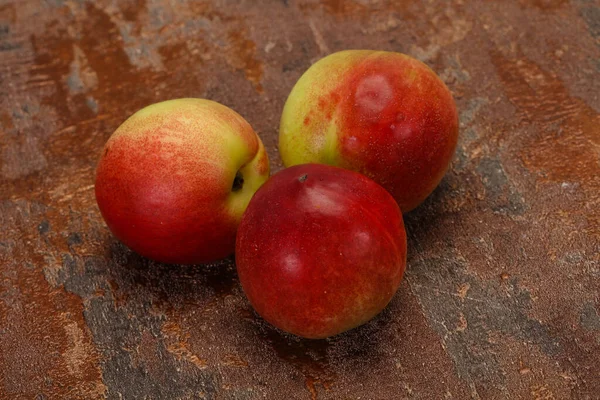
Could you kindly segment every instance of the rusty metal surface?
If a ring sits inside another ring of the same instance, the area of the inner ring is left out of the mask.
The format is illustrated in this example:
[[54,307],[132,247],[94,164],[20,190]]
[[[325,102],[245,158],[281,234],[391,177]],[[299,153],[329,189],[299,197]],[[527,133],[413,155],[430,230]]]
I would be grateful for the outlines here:
[[[338,0],[238,1],[132,0],[2,0],[0,12],[0,398],[5,399],[259,399],[506,399],[600,399],[600,4],[596,0],[431,1]],[[326,341],[299,340],[274,330],[253,313],[239,286],[232,261],[210,266],[176,267],[152,263],[128,251],[111,236],[101,218],[93,197],[94,168],[104,141],[128,115],[151,102],[183,96],[207,97],[232,107],[248,119],[266,144],[274,172],[282,168],[275,146],[279,116],[288,91],[310,63],[330,52],[350,48],[371,48],[406,52],[426,62],[444,78],[456,97],[461,123],[460,144],[451,170],[431,199],[406,217],[410,253],[406,278],[389,307],[368,325]]]

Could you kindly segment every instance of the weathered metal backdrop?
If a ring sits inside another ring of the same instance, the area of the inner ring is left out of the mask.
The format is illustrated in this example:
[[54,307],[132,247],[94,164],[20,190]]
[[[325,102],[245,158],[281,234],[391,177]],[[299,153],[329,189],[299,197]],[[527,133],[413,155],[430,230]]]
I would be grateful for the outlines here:
[[[0,399],[191,399],[445,399],[600,399],[600,3],[594,0],[437,1],[331,0],[323,1],[45,0],[0,0]],[[255,315],[241,291],[232,261],[210,266],[176,267],[152,263],[126,250],[108,231],[95,204],[93,190],[94,168],[105,140],[129,114],[155,101],[185,96],[204,97],[224,103],[241,113],[263,137],[274,172],[282,168],[276,147],[279,116],[290,88],[311,63],[330,52],[353,48],[370,48],[405,52],[427,62],[453,90],[460,112],[461,136],[453,167],[431,199],[406,217],[410,251],[406,279],[387,310],[366,326],[326,341],[305,341],[277,332]]]

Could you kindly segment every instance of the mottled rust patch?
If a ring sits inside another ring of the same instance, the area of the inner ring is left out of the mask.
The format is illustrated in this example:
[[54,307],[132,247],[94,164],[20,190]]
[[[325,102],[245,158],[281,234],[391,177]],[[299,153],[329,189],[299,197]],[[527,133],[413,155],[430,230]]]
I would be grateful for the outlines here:
[[600,146],[600,114],[582,100],[571,96],[561,81],[532,62],[526,59],[508,60],[500,52],[494,51],[492,58],[510,101],[518,107],[518,116],[523,124],[530,129],[536,129],[536,133],[525,138],[522,154],[523,163],[530,170],[540,175],[541,181],[550,181],[557,182],[565,186],[575,183],[584,190],[588,203],[581,212],[587,217],[589,224],[586,230],[600,237],[600,164],[599,152]]
[[349,14],[357,14],[364,13],[368,10],[367,6],[354,0],[323,0],[325,1],[313,2],[302,2],[299,6],[301,10],[307,11],[321,8],[327,12],[339,16],[343,16]]
[[44,396],[48,398],[73,396],[95,399],[102,398],[106,392],[99,366],[100,358],[83,317],[84,308],[78,296],[52,287],[44,277],[43,268],[50,260],[51,255],[43,253],[44,243],[40,240],[37,226],[26,221],[36,221],[44,215],[45,207],[23,201],[3,201],[0,205],[3,225],[8,231],[21,232],[21,241],[5,240],[0,247],[0,260],[2,281],[0,292],[0,364],[0,394],[9,398]]
[[196,355],[191,351],[189,343],[190,334],[186,332],[183,332],[181,326],[175,322],[167,322],[162,326],[161,331],[167,340],[167,351],[175,356],[180,360],[184,360],[191,363],[201,370],[207,367],[207,362]]
[[247,32],[243,31],[230,31],[228,37],[231,44],[233,57],[231,60],[232,65],[239,69],[243,70],[247,79],[253,83],[259,93],[264,91],[260,83],[263,73],[263,67],[261,62],[257,60],[255,55],[256,51],[256,47],[255,43],[247,38]]
[[557,9],[567,4],[569,0],[522,0],[521,3],[525,6],[529,6],[536,7],[542,10],[552,10]]
[[123,16],[126,20],[131,21],[137,21],[138,15],[146,10],[146,6],[147,0],[127,0],[119,2],[119,3]]
[[0,5],[0,16],[1,14],[3,20],[6,19],[8,23],[9,22],[14,24],[16,22],[17,18],[17,9],[15,4],[11,3],[7,3],[7,4]]
[[0,113],[0,123],[6,131],[10,130],[14,128],[14,126],[11,115],[5,111]]
[[228,50],[226,58],[229,64],[238,70],[243,71],[245,76],[254,86],[259,93],[263,92],[261,81],[263,73],[263,67],[262,63],[256,56],[257,51],[255,42],[249,38],[249,30],[244,20],[238,16],[230,14],[223,9],[216,7],[210,2],[191,2],[189,6],[194,15],[200,15],[210,21],[213,25],[218,21],[227,22],[231,27],[225,30]]

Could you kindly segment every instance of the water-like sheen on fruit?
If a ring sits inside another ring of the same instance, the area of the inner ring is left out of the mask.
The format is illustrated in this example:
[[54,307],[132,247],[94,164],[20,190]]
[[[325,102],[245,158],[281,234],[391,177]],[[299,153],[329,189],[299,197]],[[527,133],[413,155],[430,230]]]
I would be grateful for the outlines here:
[[380,312],[389,302],[399,286],[406,264],[406,237],[401,211],[391,195],[379,185],[365,176],[349,170],[320,164],[306,164],[288,168],[275,175],[260,188],[251,201],[239,227],[236,246],[236,263],[241,285],[252,305],[261,316],[280,329],[308,338],[323,338],[335,335],[363,324]]

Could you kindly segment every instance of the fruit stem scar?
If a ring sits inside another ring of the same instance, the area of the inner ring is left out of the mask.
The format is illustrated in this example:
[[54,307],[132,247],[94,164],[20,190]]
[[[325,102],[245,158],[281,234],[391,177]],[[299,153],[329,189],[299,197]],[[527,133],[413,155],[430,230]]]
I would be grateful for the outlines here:
[[306,181],[306,180],[308,176],[308,174],[305,174],[303,175],[298,178],[299,182],[303,182]]
[[240,171],[238,171],[234,179],[232,187],[232,191],[234,192],[238,191],[242,189],[244,183],[244,179],[243,176]]

